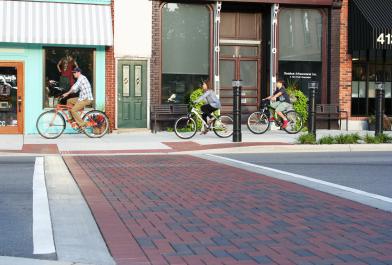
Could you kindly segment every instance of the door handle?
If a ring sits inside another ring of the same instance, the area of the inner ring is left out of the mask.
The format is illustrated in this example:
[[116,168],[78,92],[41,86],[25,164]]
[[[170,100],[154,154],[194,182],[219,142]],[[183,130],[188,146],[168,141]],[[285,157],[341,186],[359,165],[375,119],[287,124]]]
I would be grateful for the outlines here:
[[18,101],[17,99],[18,105],[18,111],[21,112],[21,107],[22,101],[21,96],[18,96]]

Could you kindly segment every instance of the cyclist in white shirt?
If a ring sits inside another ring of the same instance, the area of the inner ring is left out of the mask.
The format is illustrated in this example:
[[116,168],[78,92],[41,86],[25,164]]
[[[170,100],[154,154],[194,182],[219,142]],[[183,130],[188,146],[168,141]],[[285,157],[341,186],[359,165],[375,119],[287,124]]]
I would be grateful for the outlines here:
[[82,74],[82,70],[78,67],[77,67],[72,70],[74,77],[78,79],[76,82],[67,93],[63,94],[63,97],[67,97],[69,94],[74,93],[80,91],[78,98],[71,98],[67,100],[67,105],[71,105],[74,107],[70,111],[71,116],[74,118],[81,130],[83,130],[86,124],[79,115],[78,112],[82,110],[93,102],[93,97],[92,92],[91,85],[87,78]]

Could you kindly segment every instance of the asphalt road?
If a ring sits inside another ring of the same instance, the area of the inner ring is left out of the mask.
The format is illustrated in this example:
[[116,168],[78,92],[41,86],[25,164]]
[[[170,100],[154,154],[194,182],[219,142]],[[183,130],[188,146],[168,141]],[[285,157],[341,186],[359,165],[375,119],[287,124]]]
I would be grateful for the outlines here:
[[222,156],[254,164],[281,170],[333,183],[392,198],[392,152],[342,152],[338,153],[313,153],[255,154],[226,154]]
[[31,258],[52,258],[43,256],[33,255],[33,191],[32,187],[35,161],[35,157],[0,157],[0,256],[28,257]]

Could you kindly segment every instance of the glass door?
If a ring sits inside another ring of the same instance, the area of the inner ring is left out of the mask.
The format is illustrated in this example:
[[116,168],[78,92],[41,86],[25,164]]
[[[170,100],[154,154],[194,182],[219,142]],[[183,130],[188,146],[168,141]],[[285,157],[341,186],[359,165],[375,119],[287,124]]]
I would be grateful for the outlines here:
[[222,109],[223,113],[232,113],[233,95],[232,80],[242,80],[242,96],[241,105],[242,113],[245,115],[256,111],[259,105],[260,91],[260,77],[261,73],[260,66],[261,60],[258,54],[259,47],[255,46],[225,45],[221,45],[220,72],[220,97],[222,104]]
[[23,92],[24,88],[23,79],[23,63],[17,62],[0,62],[0,134],[14,134],[23,133]]

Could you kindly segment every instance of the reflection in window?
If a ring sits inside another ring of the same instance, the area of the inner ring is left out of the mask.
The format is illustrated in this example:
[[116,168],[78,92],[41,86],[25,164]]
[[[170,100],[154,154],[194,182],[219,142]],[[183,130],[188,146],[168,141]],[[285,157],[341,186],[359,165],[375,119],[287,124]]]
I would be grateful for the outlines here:
[[392,116],[392,97],[391,93],[392,81],[392,57],[390,51],[372,50],[364,51],[353,51],[352,80],[352,106],[351,111],[353,116],[365,116],[374,115],[375,109],[375,103],[376,87],[378,82],[384,83],[385,95],[385,112],[388,116]]
[[289,19],[289,45],[290,43],[289,47],[292,48],[294,47],[294,37],[293,26],[293,22],[292,15],[290,14],[288,15]]
[[[307,48],[308,47],[312,45],[311,40],[311,36],[310,31],[308,11],[304,11],[303,14],[303,24],[304,40],[304,44]],[[315,24],[318,26],[319,23]]]
[[321,98],[322,84],[321,80],[322,66],[322,35],[323,29],[322,18],[322,14],[316,9],[282,8],[279,14],[279,77],[282,78],[289,84],[296,87],[308,95],[308,81],[317,81],[320,85],[317,95],[317,102],[321,102]]
[[206,5],[186,4],[168,3],[163,6],[162,13],[162,103],[172,102],[177,103],[185,103],[193,89],[199,86],[201,79],[205,79],[209,77],[210,33],[210,12]]
[[[322,30],[322,15],[318,10],[310,9],[303,9],[285,8],[280,11],[279,18],[279,60],[290,61],[321,61],[322,53],[321,54]],[[317,34],[312,34],[317,32]]]
[[[45,49],[45,77],[44,100],[44,108],[53,108],[57,103],[57,97],[68,91],[76,81],[73,76],[72,72],[73,68],[78,67],[82,68],[82,74],[85,75],[92,85],[94,95],[94,54],[94,49],[80,48],[47,47]],[[78,94],[71,94],[70,97],[76,97]]]

